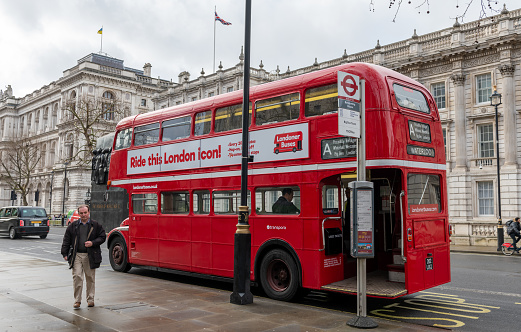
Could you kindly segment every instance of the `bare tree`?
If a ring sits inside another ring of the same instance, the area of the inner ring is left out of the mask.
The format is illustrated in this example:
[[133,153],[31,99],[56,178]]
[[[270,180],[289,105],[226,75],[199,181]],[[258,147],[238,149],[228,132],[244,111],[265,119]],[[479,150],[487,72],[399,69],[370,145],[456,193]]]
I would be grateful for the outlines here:
[[25,138],[18,139],[14,139],[10,141],[2,143],[2,146],[0,158],[0,181],[4,182],[15,191],[21,194],[23,205],[27,207],[28,203],[27,198],[31,177],[35,169],[38,165],[42,156],[40,149]]
[[65,161],[70,161],[74,160],[83,165],[88,165],[91,161],[91,154],[96,145],[96,139],[114,130],[115,122],[118,118],[119,120],[124,113],[123,106],[120,100],[115,95],[110,92],[105,92],[102,97],[93,97],[86,95],[82,95],[77,98],[74,96],[66,100],[61,109],[65,110],[67,120],[65,121],[64,130],[77,133],[80,136],[76,147],[66,154]]
[[[479,19],[485,18],[489,15],[495,15],[501,12],[502,8],[498,1],[494,0],[456,0],[453,9],[456,14],[452,16],[452,18],[457,19],[461,22],[463,22],[469,9],[473,5],[478,6],[478,1],[480,6]],[[389,0],[389,9],[395,8],[395,13],[392,21],[395,22],[401,7],[404,2],[409,5],[413,6],[417,9],[419,14],[425,13],[430,15],[430,0]],[[377,0],[370,0],[370,11],[374,11],[374,2]],[[461,14],[457,14],[457,13],[462,10]]]

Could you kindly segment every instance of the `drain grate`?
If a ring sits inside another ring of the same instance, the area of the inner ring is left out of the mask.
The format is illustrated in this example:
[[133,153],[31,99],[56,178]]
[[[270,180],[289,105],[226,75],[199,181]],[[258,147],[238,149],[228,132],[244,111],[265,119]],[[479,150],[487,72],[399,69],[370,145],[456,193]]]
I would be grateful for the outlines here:
[[131,310],[140,309],[147,309],[156,308],[158,307],[144,302],[130,302],[132,303],[127,303],[119,304],[115,305],[103,306],[103,308],[113,311],[122,312],[120,311],[125,311],[131,309]]

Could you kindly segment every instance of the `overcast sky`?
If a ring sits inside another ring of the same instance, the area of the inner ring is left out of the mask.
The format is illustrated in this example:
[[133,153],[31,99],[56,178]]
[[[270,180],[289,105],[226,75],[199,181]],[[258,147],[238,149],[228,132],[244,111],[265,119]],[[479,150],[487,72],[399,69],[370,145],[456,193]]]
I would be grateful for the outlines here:
[[[11,85],[15,96],[22,97],[63,76],[63,71],[76,65],[78,60],[86,55],[99,52],[101,48],[101,35],[96,32],[103,26],[103,52],[113,57],[124,60],[125,67],[141,69],[146,62],[152,63],[152,76],[177,82],[179,73],[189,71],[192,79],[199,77],[202,67],[207,74],[213,73],[214,49],[214,9],[216,5],[218,15],[233,25],[216,24],[216,67],[222,60],[223,67],[228,68],[237,64],[244,37],[245,0],[149,0],[145,1],[111,0],[0,0],[0,89],[5,91],[6,85]],[[372,0],[356,0],[252,0],[251,66],[257,67],[262,59],[266,71],[274,71],[279,64],[281,71],[312,65],[316,57],[321,62],[342,56],[344,49],[350,54],[374,48],[378,39],[384,45],[410,38],[415,30],[421,35],[452,26],[457,15],[461,15],[469,0],[429,0],[430,7],[415,8],[425,0],[404,0],[393,24],[397,4],[389,10],[389,0]],[[474,0],[465,18],[465,23],[479,18],[480,0]],[[518,0],[505,0],[493,6],[500,9],[504,1],[511,11]]]

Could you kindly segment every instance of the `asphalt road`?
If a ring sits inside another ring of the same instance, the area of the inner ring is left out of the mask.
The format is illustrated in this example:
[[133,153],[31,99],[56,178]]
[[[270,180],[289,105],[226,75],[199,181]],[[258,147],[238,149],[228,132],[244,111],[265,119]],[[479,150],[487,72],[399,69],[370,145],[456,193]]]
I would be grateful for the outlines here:
[[[500,255],[457,253],[451,253],[452,282],[432,289],[392,300],[368,298],[368,315],[388,319],[458,331],[476,331],[517,330],[519,324],[517,320],[521,306],[521,254],[508,257]],[[64,228],[53,227],[47,238],[29,237],[11,240],[6,236],[0,238],[0,251],[18,253],[51,260],[63,261],[60,251]],[[356,313],[356,297],[322,292],[312,291],[309,295],[299,301],[300,303],[353,313]],[[133,268],[130,273],[144,275],[155,278],[203,285],[209,287],[231,290],[233,284],[185,277]],[[108,258],[108,250],[103,246],[102,254],[103,258],[102,269],[111,269]],[[263,296],[262,292],[256,288],[252,288],[253,296]]]

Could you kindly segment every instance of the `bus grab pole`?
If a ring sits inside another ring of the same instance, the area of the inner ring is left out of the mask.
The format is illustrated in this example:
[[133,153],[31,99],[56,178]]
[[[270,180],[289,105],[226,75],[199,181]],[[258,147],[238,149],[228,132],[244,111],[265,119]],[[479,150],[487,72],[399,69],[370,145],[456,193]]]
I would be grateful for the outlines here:
[[251,235],[248,222],[249,208],[247,204],[247,196],[249,149],[249,137],[248,133],[249,121],[249,91],[250,69],[250,46],[251,24],[251,0],[246,0],[245,11],[245,34],[244,57],[244,65],[243,69],[244,75],[243,100],[242,111],[242,151],[241,174],[241,205],[239,208],[239,212],[237,228],[234,238],[234,275],[233,292],[230,296],[230,303],[243,305],[253,303],[253,296],[250,290],[250,273],[251,251]]

